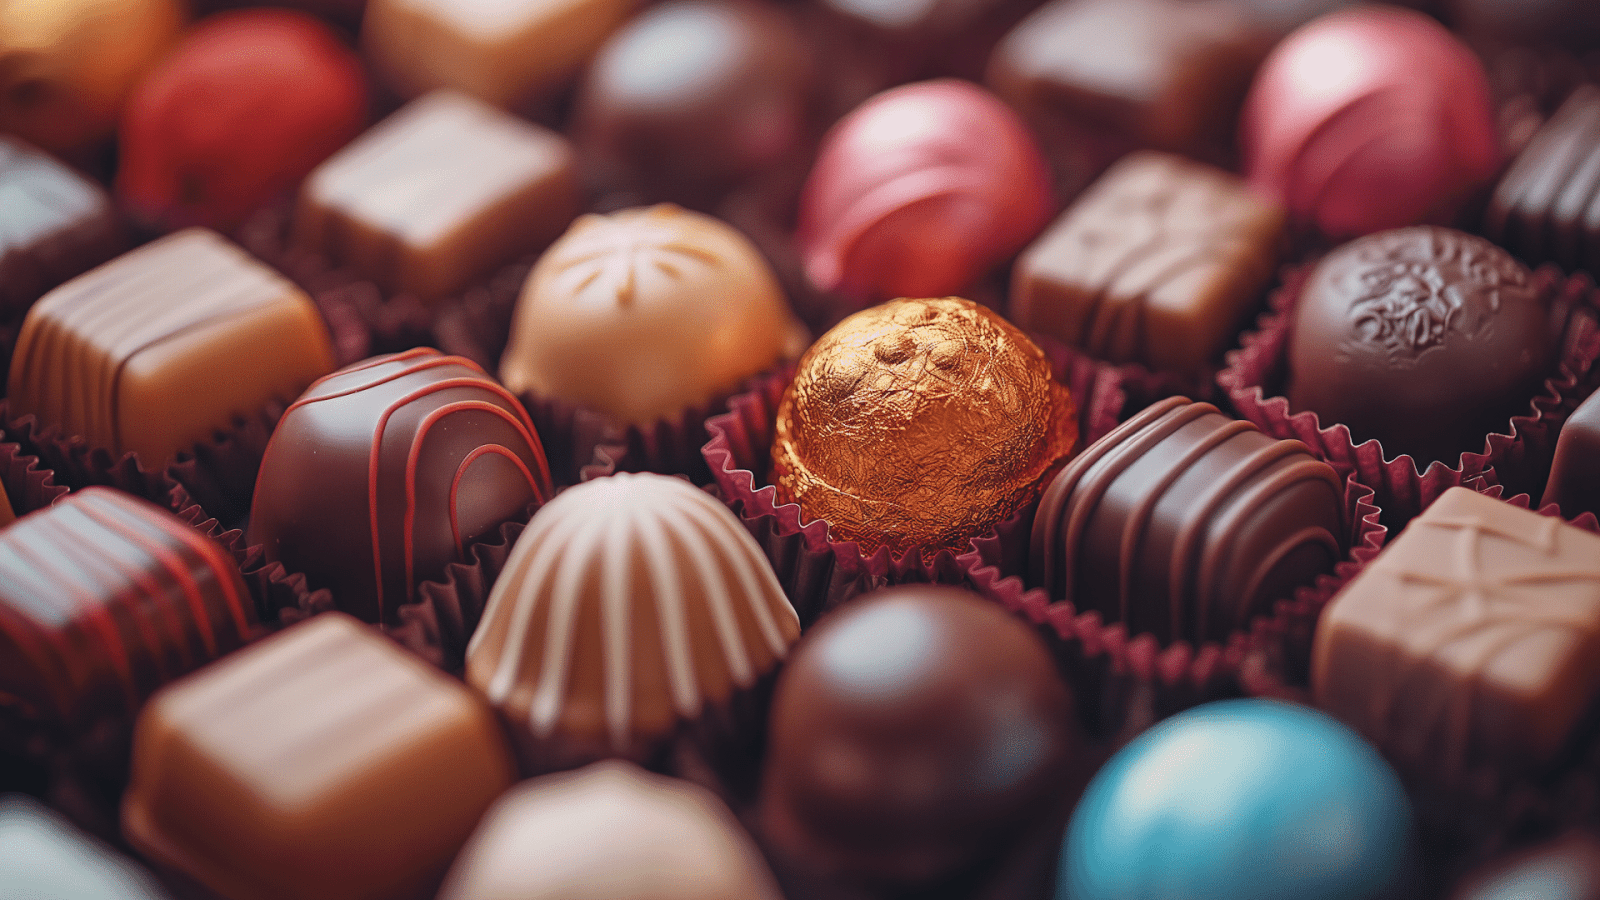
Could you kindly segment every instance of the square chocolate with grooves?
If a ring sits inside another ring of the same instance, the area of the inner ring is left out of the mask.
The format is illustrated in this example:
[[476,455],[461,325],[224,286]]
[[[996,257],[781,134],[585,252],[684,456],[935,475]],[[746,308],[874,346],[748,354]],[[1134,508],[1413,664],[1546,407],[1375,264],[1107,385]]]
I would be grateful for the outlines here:
[[1539,770],[1559,761],[1569,750],[1600,692],[1600,536],[1458,486],[1441,496],[1331,601],[1322,614],[1314,643],[1312,685],[1317,704],[1367,736],[1392,760],[1412,770],[1460,773],[1485,763],[1503,770]]
[[491,802],[515,780],[507,741],[484,699],[348,615],[332,612],[312,617],[174,684],[151,699],[136,725],[131,777],[122,808],[123,835],[148,858],[231,900],[391,900],[432,897],[451,861]]
[[358,271],[388,292],[406,292],[431,302],[453,293],[519,257],[542,250],[565,230],[581,209],[575,153],[565,137],[458,92],[436,91],[413,101],[360,136],[317,168],[302,185],[294,226],[294,241]]
[[1023,329],[1050,335],[1097,358],[1119,363],[1136,362],[1160,370],[1198,375],[1229,347],[1274,275],[1285,239],[1285,210],[1252,194],[1238,176],[1169,154],[1143,150],[1127,156],[1105,173],[1018,258],[1012,275],[1010,317]]
[[107,193],[100,187],[49,156],[13,138],[0,134],[0,317],[18,314],[51,289],[114,256],[124,245],[124,234]]
[[60,286],[33,305],[23,323],[11,361],[8,389],[11,417],[37,416],[43,428],[60,427],[64,437],[78,437],[117,456],[134,451],[147,469],[159,469],[175,455],[232,428],[234,417],[254,415],[274,400],[291,401],[313,381],[335,368],[331,339],[318,309],[297,286],[213,231],[194,227],[146,244]]

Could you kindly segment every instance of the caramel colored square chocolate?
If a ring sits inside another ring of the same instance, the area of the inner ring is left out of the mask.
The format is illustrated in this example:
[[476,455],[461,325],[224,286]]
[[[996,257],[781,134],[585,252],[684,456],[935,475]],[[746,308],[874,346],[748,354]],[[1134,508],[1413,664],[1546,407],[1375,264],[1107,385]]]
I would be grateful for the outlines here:
[[578,71],[636,7],[637,0],[368,0],[361,32],[362,48],[390,84],[408,97],[439,88],[458,90],[505,108],[552,92]]
[[230,900],[368,900],[432,897],[451,860],[494,799],[514,781],[508,748],[489,707],[470,690],[412,656],[376,631],[343,614],[327,612],[266,639],[155,695],[137,722],[130,784],[123,805],[123,834],[149,859],[183,873]]
[[1460,487],[1440,497],[1333,599],[1322,615],[1315,640],[1312,677],[1316,702],[1374,741],[1390,758],[1412,768],[1455,772],[1485,762],[1502,769],[1540,767],[1554,762],[1567,747],[1600,688],[1600,536]]
[[321,250],[336,262],[354,267],[388,291],[405,291],[430,301],[460,290],[501,265],[545,248],[579,213],[580,197],[573,150],[562,136],[455,92],[436,92],[416,100],[362,135],[315,170],[302,187],[296,222],[296,242]]
[[275,400],[289,401],[334,367],[331,341],[321,316],[308,297],[293,284],[212,231],[196,228],[170,235],[119,257],[51,291],[28,311],[11,362],[8,394],[12,416],[37,415],[44,427],[59,426],[65,435],[85,437],[91,447],[138,454],[144,466],[154,468],[232,425],[234,417],[254,414]]
[[1139,363],[1157,369],[1196,374],[1228,348],[1276,269],[1284,234],[1284,210],[1250,193],[1241,179],[1220,170],[1171,155],[1147,151],[1129,155],[1101,177],[1059,219],[1018,258],[1012,277],[1010,318],[1026,330],[1048,334],[1103,360]]
[[1066,118],[1091,129],[1113,131],[1139,146],[1185,151],[1220,137],[1231,137],[1231,124],[1255,70],[1272,43],[1243,7],[1229,0],[1053,0],[1022,21],[1000,43],[991,56],[987,79],[992,88],[1038,127],[1051,132],[1053,119]]
[[46,155],[0,133],[0,313],[20,312],[50,289],[114,256],[122,247],[123,235],[109,197],[102,188]]

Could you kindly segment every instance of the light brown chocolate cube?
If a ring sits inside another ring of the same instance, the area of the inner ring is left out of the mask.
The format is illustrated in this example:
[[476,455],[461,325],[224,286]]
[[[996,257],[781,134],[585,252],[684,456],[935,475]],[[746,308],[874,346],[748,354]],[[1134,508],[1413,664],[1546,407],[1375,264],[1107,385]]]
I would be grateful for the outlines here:
[[1330,603],[1322,615],[1314,644],[1313,687],[1317,704],[1363,733],[1395,760],[1411,768],[1453,772],[1484,762],[1501,769],[1548,765],[1565,750],[1600,689],[1600,536],[1463,488],[1452,488],[1432,504]]
[[214,232],[196,227],[165,237],[119,257],[56,288],[29,308],[11,362],[8,391],[12,416],[37,415],[41,423],[116,454],[133,451],[147,467],[158,468],[175,455],[230,427],[234,417],[254,414],[274,400],[292,401],[314,380],[333,370],[335,361],[326,326],[312,301],[295,285]]
[[514,780],[508,747],[489,707],[466,687],[412,656],[375,630],[341,613],[326,613],[285,630],[162,690],[145,706],[136,727],[131,779],[123,804],[123,833],[135,847],[156,863],[179,871],[229,900],[369,900],[432,897],[453,857],[469,836],[483,812]]
[[1120,363],[1137,362],[1159,370],[1198,374],[1230,345],[1277,268],[1286,220],[1282,208],[1248,192],[1242,179],[1209,166],[1164,153],[1142,152],[1129,155],[1107,172],[1017,259],[1011,286],[1011,318],[1024,329],[1050,335],[1097,358]]
[[579,213],[580,195],[573,151],[562,136],[455,92],[434,92],[407,105],[323,163],[302,185],[295,226],[295,240],[357,269],[387,291],[405,291],[431,302],[456,291],[520,256],[537,252],[554,240]]
[[361,39],[362,48],[388,82],[406,97],[441,88],[458,90],[505,108],[551,93],[577,72],[638,5],[636,0],[369,0],[364,11]]

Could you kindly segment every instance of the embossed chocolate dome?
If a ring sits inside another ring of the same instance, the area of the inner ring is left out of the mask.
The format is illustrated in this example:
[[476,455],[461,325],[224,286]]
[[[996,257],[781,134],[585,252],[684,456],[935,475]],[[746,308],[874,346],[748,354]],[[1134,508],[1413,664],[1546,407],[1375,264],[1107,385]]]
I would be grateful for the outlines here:
[[707,706],[726,707],[733,695],[772,671],[799,634],[799,621],[758,546],[728,509],[684,480],[651,474],[621,474],[574,486],[541,509],[515,544],[467,651],[466,679],[490,698],[509,725],[525,769],[534,773],[607,757],[647,760],[682,722],[698,720]]
[[530,392],[593,408],[624,422],[647,424],[736,387],[742,379],[774,365],[794,336],[793,320],[777,282],[763,258],[743,235],[719,220],[669,204],[582,217],[540,258],[527,280],[517,304],[499,375],[513,392]]
[[1526,409],[1540,382],[1553,369],[1556,350],[1546,307],[1527,269],[1502,250],[1483,239],[1441,227],[1425,226],[1378,233],[1346,244],[1323,259],[1311,273],[1294,312],[1286,390],[1292,408],[1317,413],[1323,425],[1346,424],[1357,442],[1378,439],[1389,457],[1410,453],[1421,466],[1434,459],[1453,464],[1462,452],[1480,450],[1487,433],[1507,430],[1510,416]]
[[819,339],[805,355],[778,409],[772,475],[781,502],[798,502],[806,520],[826,520],[833,540],[857,541],[866,555],[886,544],[899,554],[912,548],[964,550],[968,539],[986,532],[1030,499],[1077,442],[1073,400],[1064,387],[1054,382],[1047,358],[1023,333],[994,312],[964,299],[899,299],[852,315]]

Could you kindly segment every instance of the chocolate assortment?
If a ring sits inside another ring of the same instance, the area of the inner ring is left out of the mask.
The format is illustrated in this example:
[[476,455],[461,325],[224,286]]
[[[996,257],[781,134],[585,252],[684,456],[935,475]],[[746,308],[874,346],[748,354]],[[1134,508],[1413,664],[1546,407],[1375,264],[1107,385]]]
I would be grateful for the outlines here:
[[1319,0],[291,0],[289,9],[206,0],[191,10],[152,0],[0,1],[0,585],[0,787],[34,799],[0,799],[0,896],[54,866],[53,889],[204,900],[731,897],[779,900],[1130,900],[1134,897],[1479,900],[1565,866],[1580,893],[1600,820],[1600,499],[1591,476],[1600,447],[1600,295],[1595,264],[1600,35],[1583,0],[1429,0],[1390,6]]

